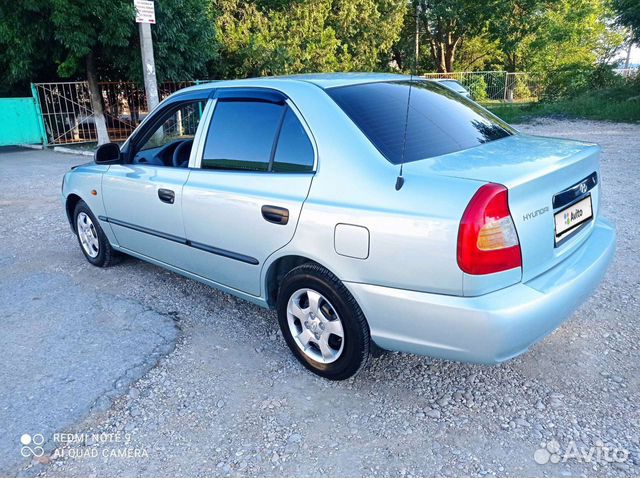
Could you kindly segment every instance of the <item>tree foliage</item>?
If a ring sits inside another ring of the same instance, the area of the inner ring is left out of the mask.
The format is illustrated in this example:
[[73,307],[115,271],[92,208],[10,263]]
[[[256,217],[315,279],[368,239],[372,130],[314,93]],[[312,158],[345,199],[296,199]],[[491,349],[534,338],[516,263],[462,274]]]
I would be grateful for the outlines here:
[[617,19],[620,24],[630,29],[632,34],[632,40],[636,43],[640,43],[640,2],[637,0],[613,0],[613,8],[619,15]]
[[527,36],[520,46],[523,60],[522,67],[532,71],[554,70],[584,67],[594,65],[597,61],[597,51],[598,43],[607,31],[605,19],[608,12],[605,0],[557,0],[544,9],[544,18],[534,35]]
[[[185,80],[199,78],[230,78],[306,72],[396,70],[440,71],[494,69],[544,71],[567,71],[610,61],[632,27],[635,35],[639,34],[640,2],[636,0],[155,0],[157,24],[152,27],[158,80]],[[26,87],[29,81],[54,81],[60,77],[86,79],[87,56],[93,55],[98,79],[142,81],[138,29],[133,19],[132,0],[32,0],[16,2],[0,0],[0,94]],[[418,57],[415,63],[416,38],[418,42]]]
[[500,0],[419,0],[416,5],[416,14],[419,18],[418,28],[423,32],[428,44],[431,56],[439,72],[453,71],[456,52],[464,38],[469,38],[480,35],[485,30],[492,19]]
[[[138,29],[134,19],[135,13],[132,0],[31,0],[19,3],[1,0],[0,8],[0,78],[7,90],[24,92],[29,81],[53,81],[63,78],[86,79],[86,61],[89,54],[93,55],[99,80],[141,80],[142,76]],[[152,27],[158,78],[177,80],[208,76],[210,65],[216,57],[213,22],[210,5],[202,0],[155,0],[157,24]]]
[[277,2],[278,8],[267,8],[266,2],[250,2],[239,0],[216,0],[214,10],[217,14],[216,29],[221,58],[218,74],[224,77],[239,77],[261,75],[288,74],[311,71],[328,71],[373,70],[383,68],[392,46],[399,38],[405,7],[405,0],[321,0],[289,2]]
[[0,95],[13,94],[15,90],[22,91],[28,91],[28,84],[31,79],[41,77],[55,78],[56,74],[58,52],[54,45],[49,25],[50,11],[46,1],[14,2],[0,0]]
[[553,0],[504,0],[497,5],[496,17],[489,23],[487,31],[488,37],[497,42],[497,48],[503,55],[504,68],[508,71],[516,71],[522,67],[526,59],[525,55],[530,52],[524,50],[524,46],[529,39],[536,36],[537,32],[546,24],[548,15],[553,5]]
[[128,47],[131,34],[131,24],[134,18],[135,11],[131,2],[105,2],[101,0],[49,0],[53,37],[59,46],[60,58],[58,69],[60,76],[69,77],[85,71],[85,63],[88,55],[95,55],[98,59],[103,56],[108,57],[110,50],[124,49]]

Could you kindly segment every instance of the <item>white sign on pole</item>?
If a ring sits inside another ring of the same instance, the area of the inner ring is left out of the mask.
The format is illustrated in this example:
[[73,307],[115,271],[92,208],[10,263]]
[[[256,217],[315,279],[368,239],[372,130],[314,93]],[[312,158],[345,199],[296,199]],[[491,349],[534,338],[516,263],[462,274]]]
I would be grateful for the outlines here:
[[136,23],[145,23],[156,24],[155,15],[154,1],[145,0],[134,0],[134,4],[136,11]]

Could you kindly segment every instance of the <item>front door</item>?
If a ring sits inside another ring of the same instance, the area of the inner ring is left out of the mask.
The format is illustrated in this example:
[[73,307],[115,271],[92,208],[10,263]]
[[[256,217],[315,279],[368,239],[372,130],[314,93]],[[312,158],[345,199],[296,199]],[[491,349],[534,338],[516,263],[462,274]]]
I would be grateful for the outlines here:
[[147,130],[141,132],[137,144],[129,145],[132,149],[129,153],[130,163],[121,165],[112,165],[104,176],[102,186],[107,217],[120,246],[126,249],[180,268],[185,268],[189,251],[186,242],[181,209],[183,188],[189,175],[188,163],[192,145],[205,100],[191,100],[186,102],[172,103],[153,113],[153,117],[149,118]]
[[260,275],[262,264],[274,252],[285,245],[292,239],[303,203],[306,198],[312,181],[315,164],[315,154],[312,142],[300,116],[293,104],[277,93],[219,90],[206,136],[203,129],[202,145],[196,159],[197,167],[193,169],[183,189],[183,209],[185,232],[195,250],[189,270],[227,286],[256,296],[260,295]]

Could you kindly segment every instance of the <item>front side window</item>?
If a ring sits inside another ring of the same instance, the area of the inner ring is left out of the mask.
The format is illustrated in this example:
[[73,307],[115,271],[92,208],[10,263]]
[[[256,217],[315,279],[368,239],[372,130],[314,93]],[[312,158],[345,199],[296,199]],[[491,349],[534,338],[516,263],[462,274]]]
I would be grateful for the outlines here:
[[287,172],[304,172],[313,170],[313,149],[306,133],[296,116],[286,104],[247,100],[219,100],[214,111],[205,144],[201,167],[206,169]]
[[445,87],[434,82],[417,80],[412,82],[406,81],[370,83],[328,89],[327,93],[343,110],[385,157],[394,165],[446,154],[466,149],[511,135],[515,132],[505,123],[477,105]]
[[192,144],[206,103],[203,99],[168,106],[165,111],[160,111],[161,118],[160,123],[138,148],[133,159],[133,163],[181,167],[187,167]]

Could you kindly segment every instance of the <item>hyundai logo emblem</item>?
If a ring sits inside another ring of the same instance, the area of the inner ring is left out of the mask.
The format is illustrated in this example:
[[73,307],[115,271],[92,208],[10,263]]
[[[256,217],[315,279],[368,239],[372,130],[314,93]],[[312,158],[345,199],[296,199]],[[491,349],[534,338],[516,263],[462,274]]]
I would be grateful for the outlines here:
[[584,182],[580,184],[578,188],[580,193],[583,194],[587,192],[588,191],[588,187],[586,183],[587,182]]

